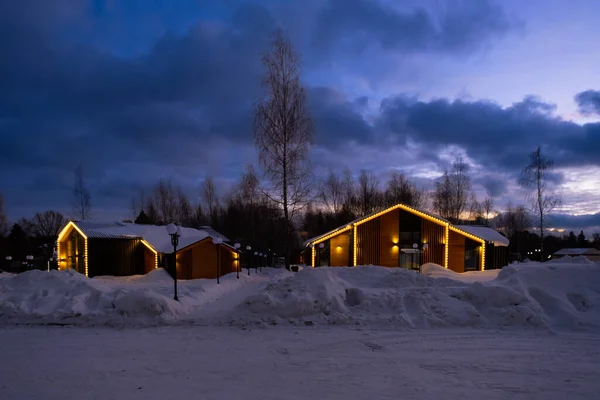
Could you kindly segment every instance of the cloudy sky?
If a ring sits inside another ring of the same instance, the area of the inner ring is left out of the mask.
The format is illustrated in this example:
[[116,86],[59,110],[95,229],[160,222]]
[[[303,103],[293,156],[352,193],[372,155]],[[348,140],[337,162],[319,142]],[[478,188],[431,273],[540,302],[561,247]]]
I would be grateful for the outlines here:
[[457,154],[469,161],[477,197],[493,196],[499,209],[509,202],[524,203],[524,194],[516,185],[517,174],[527,163],[527,154],[539,146],[557,163],[553,182],[564,203],[551,223],[558,228],[600,230],[600,52],[598,48],[600,4],[597,0],[400,0],[263,0],[95,1],[69,0],[41,1],[25,0],[0,2],[0,192],[4,194],[8,216],[13,220],[47,208],[69,212],[74,168],[82,163],[91,192],[95,218],[130,218],[129,200],[140,188],[152,186],[160,177],[170,177],[194,197],[204,177],[211,174],[224,188],[233,183],[247,164],[257,162],[252,140],[250,107],[260,90],[260,56],[268,47],[270,34],[276,26],[283,28],[303,56],[303,77],[315,126],[315,142],[312,154],[316,174],[348,167],[355,173],[365,167],[385,180],[392,169],[400,169],[428,188]]

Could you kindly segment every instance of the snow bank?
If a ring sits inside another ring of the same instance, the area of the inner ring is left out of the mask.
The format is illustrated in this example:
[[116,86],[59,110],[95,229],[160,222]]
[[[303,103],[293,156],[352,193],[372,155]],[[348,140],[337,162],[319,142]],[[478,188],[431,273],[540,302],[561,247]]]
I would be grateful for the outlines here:
[[219,286],[215,280],[179,281],[179,303],[173,300],[173,281],[165,271],[160,269],[146,275],[121,278],[109,277],[87,278],[73,271],[29,271],[18,275],[2,274],[0,281],[0,324],[23,323],[134,326],[173,324],[229,325],[242,326],[294,324],[362,325],[408,328],[459,327],[491,328],[506,327],[527,327],[571,330],[600,328],[600,264],[579,260],[569,263],[560,260],[541,264],[533,262],[513,264],[501,270],[458,274],[434,264],[423,265],[421,274],[403,269],[368,266],[349,268],[305,268],[296,273],[268,268],[261,273],[241,274],[239,281],[234,273],[223,277]]
[[179,302],[173,299],[173,280],[165,270],[158,269],[147,274],[127,277],[98,277],[91,279],[71,270],[46,272],[37,270],[28,271],[21,274],[3,276],[0,280],[0,323],[41,324],[120,325],[151,325],[173,323],[192,313],[198,308],[234,290],[250,278],[244,275],[238,281],[233,273],[221,278],[221,285],[217,285],[215,280],[178,281]]
[[262,292],[250,297],[232,313],[231,318],[242,324],[254,323],[279,324],[328,324],[387,325],[412,328],[455,327],[525,327],[575,329],[600,328],[600,292],[597,286],[600,281],[600,269],[598,265],[533,263],[507,267],[502,270],[457,274],[434,264],[424,265],[422,275],[403,269],[391,269],[380,267],[332,268],[306,269],[295,275],[267,286]]

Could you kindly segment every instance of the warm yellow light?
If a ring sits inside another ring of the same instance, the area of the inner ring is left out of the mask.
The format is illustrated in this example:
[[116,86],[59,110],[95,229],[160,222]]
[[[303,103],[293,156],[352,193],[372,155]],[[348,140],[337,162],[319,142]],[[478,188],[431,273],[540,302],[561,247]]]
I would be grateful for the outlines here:
[[450,225],[449,228],[454,231],[463,235],[469,238],[479,242],[483,244],[485,244],[485,241],[481,238],[477,236],[471,234],[460,229]]
[[85,275],[87,277],[89,277],[88,264],[88,241],[87,237],[85,237],[84,242],[84,257]]
[[332,237],[344,232],[348,231],[351,229],[351,225],[347,225],[346,227],[336,230],[331,233],[316,240],[310,243],[314,245],[315,245],[325,241],[331,238]]
[[481,271],[484,271],[485,269],[485,242],[481,247],[482,251],[481,264]]
[[336,251],[339,253],[343,252],[342,251],[342,247],[343,246],[339,245],[336,247]]
[[436,218],[431,216],[411,207],[401,204],[397,204],[393,206],[383,210],[361,220],[356,222],[354,225],[359,225],[367,222],[393,210],[398,209],[402,209],[417,215],[428,220],[444,226],[447,225],[447,222],[441,219]]
[[314,245],[311,249],[311,256],[312,262],[311,260],[311,265],[314,269],[315,266],[316,256],[316,251],[314,247]]
[[158,269],[158,253],[150,244],[150,243],[145,240],[140,241],[150,250],[152,251],[155,256],[155,269]]
[[449,268],[449,224],[446,224],[445,229],[445,255],[444,266],[445,268]]
[[353,228],[353,266],[356,266],[357,264],[357,233],[356,224]]

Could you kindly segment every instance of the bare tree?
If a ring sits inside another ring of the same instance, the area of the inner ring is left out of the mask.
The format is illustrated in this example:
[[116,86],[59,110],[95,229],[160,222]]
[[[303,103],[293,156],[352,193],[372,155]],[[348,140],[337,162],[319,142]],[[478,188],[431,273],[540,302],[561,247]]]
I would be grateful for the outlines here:
[[91,212],[91,197],[84,180],[83,169],[80,164],[74,171],[73,204],[73,210],[75,218],[82,220],[89,219]]
[[450,218],[452,214],[451,209],[451,184],[449,175],[448,171],[444,171],[444,173],[441,177],[436,180],[435,185],[435,189],[433,193],[433,210],[438,213],[441,217],[446,218]]
[[254,137],[259,156],[259,162],[271,187],[264,192],[283,209],[285,222],[285,236],[286,266],[289,261],[294,216],[306,205],[309,198],[311,178],[310,168],[307,161],[312,134],[312,122],[306,106],[306,93],[300,81],[300,56],[294,49],[281,30],[276,30],[270,51],[262,57],[262,61],[267,71],[262,84],[264,92],[254,108]]
[[207,210],[211,225],[215,225],[218,215],[218,211],[220,206],[220,202],[218,194],[212,177],[207,176],[204,181],[202,185],[201,192],[201,196],[204,208]]
[[468,175],[469,166],[461,157],[457,157],[449,174],[447,170],[436,182],[436,187],[433,196],[433,206],[435,211],[439,213],[442,217],[450,219],[454,222],[460,222],[464,212],[466,211],[471,190],[471,181]]
[[471,192],[468,203],[469,209],[469,220],[478,225],[483,218],[483,208],[481,203],[476,199],[475,193]]
[[490,226],[491,217],[494,212],[495,212],[493,198],[491,197],[487,197],[481,204],[481,205],[483,216],[486,226]]
[[404,174],[397,171],[393,171],[389,180],[384,194],[386,206],[391,206],[399,203],[418,208],[423,208],[425,204],[425,191],[417,189],[416,185],[407,178]]
[[4,211],[4,199],[1,193],[0,195],[0,237],[6,236],[8,232],[8,221],[6,215]]
[[357,199],[360,209],[361,215],[367,215],[373,212],[380,207],[381,201],[381,193],[379,189],[379,178],[370,172],[365,170],[361,170],[358,181]]
[[329,210],[333,213],[337,213],[341,211],[343,206],[344,192],[344,185],[341,179],[332,171],[330,171],[328,177],[324,180],[322,182],[320,186],[319,196]]
[[[531,226],[531,220],[530,215],[523,205],[515,207],[509,202],[506,211],[499,215],[498,220],[499,228],[504,232],[505,236],[512,240],[516,236],[516,245],[517,251],[519,254],[521,250],[520,241],[520,233],[522,232]],[[513,244],[511,241],[511,247]]]
[[519,181],[519,185],[531,191],[528,197],[532,203],[532,212],[536,214],[539,218],[539,222],[538,226],[540,230],[541,244],[541,259],[544,260],[544,249],[543,245],[544,239],[544,219],[554,208],[560,204],[560,199],[548,189],[547,182],[548,174],[553,168],[554,164],[552,160],[541,153],[541,148],[539,147],[529,155],[530,161],[529,165],[523,169]]
[[182,187],[178,187],[176,193],[176,199],[177,205],[176,210],[177,216],[176,221],[182,226],[190,226],[192,223],[193,212],[192,207],[188,198],[181,188]]
[[54,211],[47,211],[35,214],[31,221],[32,225],[32,234],[39,237],[57,237],[61,229],[66,225],[67,221],[65,217],[61,213]]

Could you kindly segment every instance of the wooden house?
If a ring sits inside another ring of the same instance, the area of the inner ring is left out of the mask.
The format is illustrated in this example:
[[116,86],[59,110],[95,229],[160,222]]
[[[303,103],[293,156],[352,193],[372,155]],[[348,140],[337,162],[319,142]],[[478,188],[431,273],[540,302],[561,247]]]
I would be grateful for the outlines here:
[[[57,250],[59,261],[59,269],[73,269],[89,277],[104,275],[123,276],[147,273],[160,266],[168,268],[173,255],[173,247],[165,226],[146,225],[118,222],[78,221],[70,221],[59,234],[57,242]],[[239,254],[233,247],[225,243],[214,245],[212,239],[218,237],[225,241],[229,240],[209,227],[203,227],[204,229],[182,228],[176,255],[177,278],[181,279],[212,278],[236,271],[239,266]]]
[[343,266],[374,265],[415,269],[426,263],[435,263],[458,272],[499,268],[508,263],[508,239],[491,228],[476,226],[456,226],[441,217],[402,204],[398,204],[381,211],[355,220],[345,225],[305,242],[307,249],[304,259],[306,263],[314,267],[327,266]]

